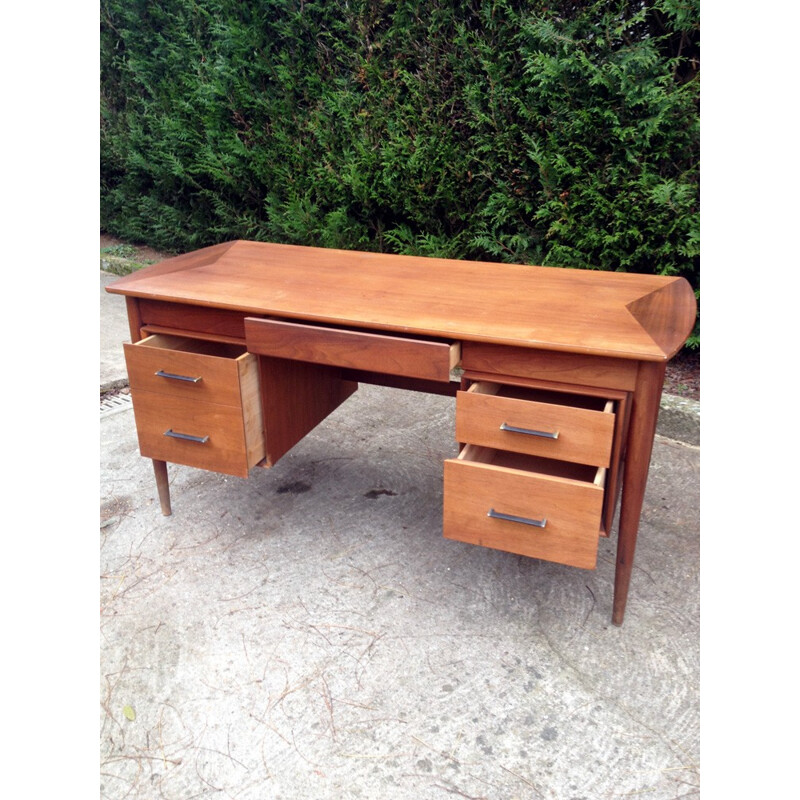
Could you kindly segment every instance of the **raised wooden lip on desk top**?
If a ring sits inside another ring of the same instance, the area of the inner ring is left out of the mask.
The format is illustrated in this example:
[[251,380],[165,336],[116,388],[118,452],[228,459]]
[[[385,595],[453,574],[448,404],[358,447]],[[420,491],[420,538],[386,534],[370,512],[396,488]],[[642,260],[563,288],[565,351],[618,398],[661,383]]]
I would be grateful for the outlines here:
[[233,310],[253,315],[273,315],[280,318],[442,338],[649,361],[665,361],[674,355],[691,332],[696,316],[696,301],[690,285],[683,278],[370,253],[236,240],[191,252],[144,268],[109,285],[107,291],[129,296]]

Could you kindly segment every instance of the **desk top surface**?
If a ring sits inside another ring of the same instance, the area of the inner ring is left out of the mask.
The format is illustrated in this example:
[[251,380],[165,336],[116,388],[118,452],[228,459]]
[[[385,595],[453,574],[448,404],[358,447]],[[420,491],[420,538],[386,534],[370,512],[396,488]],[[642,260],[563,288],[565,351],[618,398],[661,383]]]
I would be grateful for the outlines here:
[[392,255],[242,241],[234,241],[198,250],[144,268],[111,284],[108,291],[125,295],[240,311],[246,313],[457,340],[476,341],[577,353],[659,361],[670,358],[682,346],[694,326],[697,304],[689,283],[682,278]]

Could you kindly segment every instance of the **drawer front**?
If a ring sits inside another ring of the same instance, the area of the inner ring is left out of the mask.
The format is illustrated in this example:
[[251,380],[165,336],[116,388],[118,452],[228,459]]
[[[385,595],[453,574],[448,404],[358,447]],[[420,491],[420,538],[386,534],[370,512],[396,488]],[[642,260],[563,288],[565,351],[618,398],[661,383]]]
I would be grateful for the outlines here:
[[249,469],[264,457],[263,433],[256,412],[250,419],[241,407],[199,402],[175,396],[133,389],[132,396],[141,456],[243,477],[247,477]]
[[241,383],[248,380],[248,373],[257,373],[256,357],[246,353],[243,347],[158,334],[148,337],[135,344],[125,344],[124,348],[131,389],[140,389],[205,402],[234,406],[241,404]]
[[460,345],[443,342],[420,340],[335,328],[329,328],[274,320],[247,318],[244,323],[248,351],[258,354],[331,366],[417,378],[449,382],[450,372],[460,359]]
[[138,305],[142,326],[153,328],[162,328],[193,333],[208,338],[222,337],[244,341],[244,313],[228,310],[188,304],[139,298]]
[[[594,569],[596,561],[604,493],[602,487],[596,484],[459,459],[444,461],[444,536],[451,539],[587,569]],[[536,521],[545,525],[540,527],[529,523]]]
[[463,342],[462,367],[469,371],[511,375],[535,379],[631,391],[635,388],[639,364],[636,360],[599,356],[592,356],[476,342]]
[[[549,402],[498,395],[493,392],[503,388],[495,384],[480,382],[457,394],[456,439],[461,442],[607,468],[611,461],[615,417],[612,403],[600,400],[598,407],[605,406],[605,410],[594,410],[556,402]],[[532,391],[527,396],[532,398],[546,394]]]

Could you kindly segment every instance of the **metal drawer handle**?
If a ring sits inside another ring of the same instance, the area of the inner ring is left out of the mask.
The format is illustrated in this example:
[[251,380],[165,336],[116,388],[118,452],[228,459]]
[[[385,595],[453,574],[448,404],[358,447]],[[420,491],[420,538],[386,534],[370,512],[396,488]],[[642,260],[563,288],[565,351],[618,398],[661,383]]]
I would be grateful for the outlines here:
[[205,444],[209,439],[208,435],[202,437],[176,432],[171,429],[164,432],[164,435],[168,437],[190,441],[202,444]]
[[546,518],[539,520],[497,512],[493,508],[488,511],[487,516],[492,518],[515,522],[541,528],[545,528],[547,522]]
[[512,426],[504,422],[500,425],[500,430],[545,438],[554,440],[559,438],[559,432],[548,432]]
[[156,376],[168,379],[177,380],[188,382],[197,383],[203,380],[201,376],[197,377],[193,377],[180,375],[166,372],[162,370],[160,370],[155,373]]

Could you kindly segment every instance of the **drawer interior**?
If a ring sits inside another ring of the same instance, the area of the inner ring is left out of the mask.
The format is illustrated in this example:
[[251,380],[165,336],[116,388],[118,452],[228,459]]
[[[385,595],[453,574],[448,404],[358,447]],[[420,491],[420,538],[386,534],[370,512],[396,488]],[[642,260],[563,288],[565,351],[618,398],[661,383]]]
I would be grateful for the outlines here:
[[522,453],[494,449],[470,444],[465,446],[456,458],[461,461],[487,464],[507,469],[512,469],[529,473],[534,473],[599,485],[603,485],[606,470],[588,465],[563,461]]
[[602,397],[563,392],[484,381],[479,381],[469,387],[468,392],[475,394],[480,394],[527,401],[554,404],[610,413],[613,409],[613,402]]
[[240,357],[247,352],[246,347],[242,345],[163,334],[154,334],[138,342],[136,346],[174,351],[178,351],[208,356],[235,359]]

